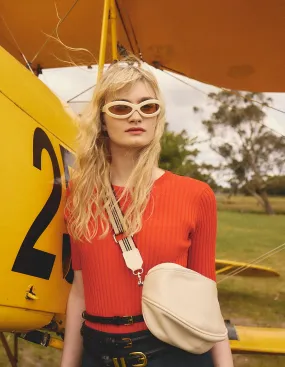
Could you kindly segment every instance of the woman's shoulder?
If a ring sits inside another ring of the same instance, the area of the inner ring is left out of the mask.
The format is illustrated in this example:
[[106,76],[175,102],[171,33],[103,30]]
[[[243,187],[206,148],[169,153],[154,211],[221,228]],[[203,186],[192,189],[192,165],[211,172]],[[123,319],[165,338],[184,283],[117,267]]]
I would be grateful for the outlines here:
[[181,176],[167,171],[167,180],[164,181],[169,183],[165,187],[164,194],[173,197],[178,202],[193,205],[202,205],[209,208],[216,206],[216,196],[210,186],[205,182],[189,177],[185,176]]
[[188,190],[197,192],[195,193],[206,191],[213,191],[207,183],[197,179],[195,179],[191,177],[178,175],[169,171],[165,171],[164,176],[165,174],[165,183],[166,183],[174,189],[177,190]]

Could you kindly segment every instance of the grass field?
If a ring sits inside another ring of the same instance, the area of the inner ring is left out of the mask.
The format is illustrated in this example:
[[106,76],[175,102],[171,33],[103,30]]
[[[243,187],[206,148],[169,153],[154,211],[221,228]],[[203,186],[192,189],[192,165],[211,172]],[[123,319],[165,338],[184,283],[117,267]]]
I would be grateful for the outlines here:
[[[217,258],[245,261],[252,260],[285,242],[285,215],[268,216],[255,212],[260,212],[252,198],[245,198],[237,197],[226,203],[225,198],[218,198],[219,209],[218,224]],[[224,317],[230,319],[235,325],[244,325],[272,327],[285,327],[285,250],[263,262],[262,265],[269,266],[280,272],[281,278],[262,278],[258,279],[238,277],[227,280],[219,285],[219,295]],[[61,352],[49,348],[47,349],[20,341],[20,360],[19,367],[58,367]],[[285,367],[285,356],[269,356],[235,355],[235,367]],[[277,199],[272,200],[273,205],[277,211],[285,213],[285,199]],[[9,367],[8,361],[0,348],[0,367]]]
[[[285,327],[285,269],[284,265],[285,255],[285,250],[277,255],[273,256],[262,262],[262,265],[269,266],[280,272],[281,278],[258,278],[260,279],[237,277],[226,280],[219,285],[219,295],[224,317],[230,319],[235,325],[243,325],[271,327]],[[232,212],[219,211],[217,253],[217,257],[223,259],[231,259],[243,261],[250,261],[278,246],[285,242],[285,216],[281,215],[268,217],[270,216],[255,214],[244,214]],[[285,367],[285,356],[247,356],[235,356],[235,367]]]

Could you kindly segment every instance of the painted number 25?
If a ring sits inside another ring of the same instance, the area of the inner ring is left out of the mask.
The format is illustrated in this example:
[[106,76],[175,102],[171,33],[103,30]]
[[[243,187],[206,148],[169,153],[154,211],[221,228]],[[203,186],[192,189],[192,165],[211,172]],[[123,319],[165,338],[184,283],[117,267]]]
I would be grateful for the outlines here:
[[[44,206],[33,222],[26,235],[22,243],[12,268],[12,271],[48,280],[50,278],[55,261],[56,255],[34,248],[37,241],[53,219],[59,208],[62,196],[62,188],[60,167],[52,144],[47,135],[41,128],[37,128],[34,133],[33,142],[33,166],[42,171],[42,153],[45,149],[49,155],[53,169],[54,182],[52,191]],[[68,234],[63,234],[62,245],[62,255],[63,262],[62,264],[63,276],[70,284],[73,279],[73,273],[70,267],[70,242]],[[68,167],[72,166],[73,158],[72,153],[60,145],[61,156],[63,161],[66,185],[67,186],[69,179],[69,172]]]

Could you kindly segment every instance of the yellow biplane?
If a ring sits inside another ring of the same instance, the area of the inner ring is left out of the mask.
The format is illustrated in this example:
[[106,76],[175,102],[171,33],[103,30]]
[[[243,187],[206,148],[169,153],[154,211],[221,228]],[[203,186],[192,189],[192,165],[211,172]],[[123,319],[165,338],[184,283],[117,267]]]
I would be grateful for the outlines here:
[[[73,160],[74,143],[77,127],[69,108],[56,97],[37,77],[43,69],[66,66],[65,61],[70,60],[66,48],[60,43],[59,39],[67,46],[78,50],[70,55],[73,62],[89,66],[97,62],[93,55],[99,55],[99,77],[105,63],[119,59],[125,52],[130,51],[149,64],[162,70],[169,70],[208,83],[237,90],[285,92],[285,76],[284,71],[285,51],[281,46],[285,38],[283,17],[285,6],[283,1],[274,0],[262,5],[258,0],[233,2],[222,0],[217,2],[186,0],[169,1],[165,0],[83,0],[39,1],[2,0],[0,6],[0,57],[1,167],[2,178],[0,184],[1,201],[0,228],[1,249],[0,268],[0,338],[12,365],[17,367],[17,355],[11,352],[3,332],[14,332],[16,343],[18,337],[46,346],[62,348],[63,340],[66,302],[73,276],[70,264],[70,246],[63,219],[64,194]],[[285,354],[285,329],[248,328],[228,324],[229,333],[233,352],[247,352]],[[249,265],[232,261],[216,260],[217,274],[228,275],[244,267],[243,276],[279,276],[274,270],[255,265]]]

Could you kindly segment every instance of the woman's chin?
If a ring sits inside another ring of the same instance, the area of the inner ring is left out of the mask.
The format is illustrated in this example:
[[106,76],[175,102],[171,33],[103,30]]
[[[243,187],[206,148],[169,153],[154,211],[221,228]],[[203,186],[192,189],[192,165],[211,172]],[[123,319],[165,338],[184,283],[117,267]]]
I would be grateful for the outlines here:
[[137,139],[128,139],[128,141],[120,142],[116,143],[116,145],[122,147],[122,148],[131,149],[140,149],[145,147],[150,144],[150,142],[145,140],[146,139],[139,139],[135,138]]

